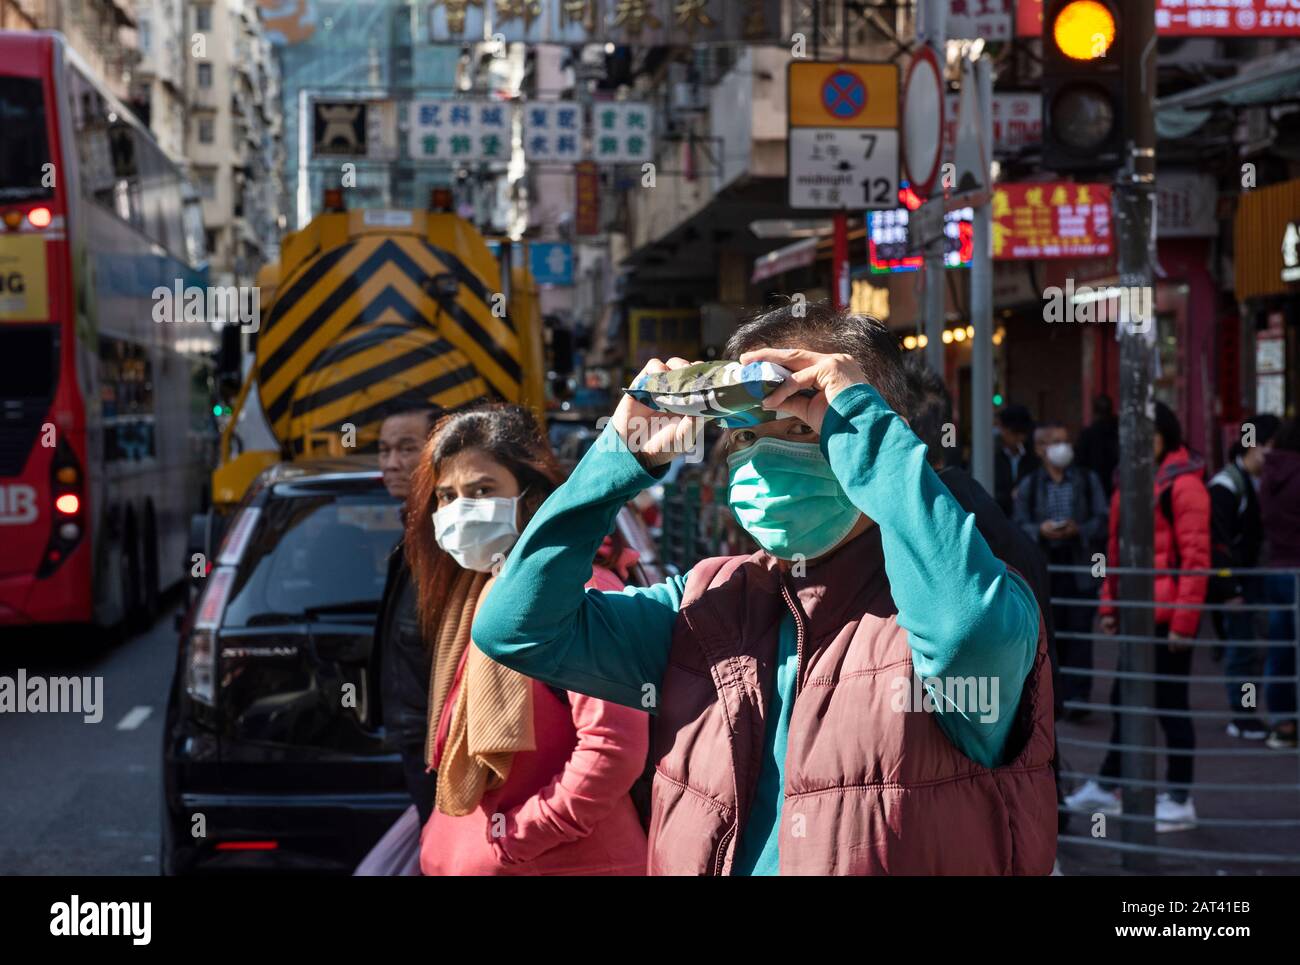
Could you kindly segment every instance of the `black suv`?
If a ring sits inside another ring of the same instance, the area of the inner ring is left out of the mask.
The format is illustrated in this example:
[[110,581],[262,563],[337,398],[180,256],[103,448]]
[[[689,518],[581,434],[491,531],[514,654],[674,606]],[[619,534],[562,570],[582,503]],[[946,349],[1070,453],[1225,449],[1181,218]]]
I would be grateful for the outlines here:
[[351,870],[409,803],[397,753],[385,743],[379,704],[379,669],[373,647],[373,627],[391,552],[401,534],[399,504],[386,493],[379,472],[352,459],[286,464],[264,472],[231,520],[195,603],[181,623],[181,644],[164,727],[163,873],[232,870]]
[[[242,871],[351,871],[410,803],[397,752],[385,741],[381,714],[378,658],[373,645],[374,621],[386,578],[387,560],[401,533],[398,503],[387,495],[379,472],[359,457],[283,464],[263,472],[231,519],[195,517],[191,545],[212,563],[179,627],[181,644],[164,726],[162,864],[163,873]],[[617,519],[618,533],[641,557],[628,574],[630,583],[646,585],[664,578],[652,540],[639,515],[626,506]]]

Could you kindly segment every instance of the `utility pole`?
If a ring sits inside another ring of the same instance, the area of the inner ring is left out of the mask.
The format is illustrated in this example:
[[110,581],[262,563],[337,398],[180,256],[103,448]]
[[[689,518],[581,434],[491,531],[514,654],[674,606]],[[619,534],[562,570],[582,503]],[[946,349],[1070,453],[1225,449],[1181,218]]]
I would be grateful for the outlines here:
[[[1121,303],[1138,306],[1134,315],[1120,308],[1120,495],[1119,560],[1110,563],[1148,571],[1119,576],[1119,601],[1144,604],[1119,609],[1120,632],[1119,669],[1149,678],[1120,680],[1121,704],[1127,708],[1154,708],[1154,648],[1147,640],[1154,636],[1153,587],[1153,489],[1154,471],[1151,373],[1155,341],[1154,298],[1124,299]],[[1128,155],[1116,184],[1115,203],[1120,284],[1125,291],[1149,292],[1154,284],[1156,140],[1154,122],[1156,70],[1155,0],[1130,0],[1124,4],[1123,46]],[[1123,784],[1123,808],[1125,816],[1151,816],[1154,812],[1155,754],[1123,752],[1121,777],[1142,785]],[[1155,718],[1149,714],[1121,713],[1121,744],[1146,748],[1154,746]],[[1150,847],[1155,841],[1153,822],[1124,820],[1121,824],[1123,842]],[[1151,872],[1156,862],[1151,854],[1125,851],[1121,858],[1126,869]]]
[[[922,307],[924,322],[924,332],[927,337],[925,351],[926,365],[942,378],[945,373],[944,345],[942,339],[945,322],[945,240],[943,229],[944,203],[940,179],[937,197],[923,199],[923,209],[931,209],[936,206],[938,210],[918,210],[911,216],[926,221],[937,221],[940,229],[929,236],[923,250],[923,290]],[[917,11],[917,41],[930,46],[934,51],[942,68],[946,63],[946,24],[947,0],[919,0]]]
[[963,83],[974,81],[980,106],[981,142],[983,147],[981,179],[984,187],[983,199],[973,211],[973,250],[970,280],[970,301],[974,333],[971,358],[972,472],[974,479],[990,492],[994,491],[993,428],[993,397],[992,197],[993,189],[991,167],[993,148],[992,114],[993,94],[992,64],[982,53],[974,62],[973,71],[963,71]]

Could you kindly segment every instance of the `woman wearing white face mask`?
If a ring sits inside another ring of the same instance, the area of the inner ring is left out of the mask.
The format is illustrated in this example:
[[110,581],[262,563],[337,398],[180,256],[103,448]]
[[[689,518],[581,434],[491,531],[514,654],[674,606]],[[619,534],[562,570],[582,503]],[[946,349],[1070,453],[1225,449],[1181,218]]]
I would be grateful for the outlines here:
[[[521,406],[497,404],[457,412],[438,422],[412,479],[405,544],[418,597],[417,605],[425,638],[434,647],[426,760],[438,775],[435,810],[421,834],[421,868],[425,874],[645,874],[646,838],[628,791],[642,771],[648,748],[648,724],[644,712],[551,688],[494,662],[469,642],[473,616],[525,524],[560,481],[560,471],[536,420]],[[593,570],[593,586],[621,585],[612,573]]]

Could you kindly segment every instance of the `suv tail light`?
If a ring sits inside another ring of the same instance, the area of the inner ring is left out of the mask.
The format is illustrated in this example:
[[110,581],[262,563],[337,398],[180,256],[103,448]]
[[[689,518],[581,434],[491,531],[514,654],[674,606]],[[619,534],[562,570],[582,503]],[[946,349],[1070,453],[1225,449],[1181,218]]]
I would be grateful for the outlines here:
[[209,706],[215,706],[217,667],[217,631],[234,582],[235,571],[233,567],[219,566],[209,574],[207,585],[199,602],[195,622],[189,637],[187,651],[186,691],[192,699]]

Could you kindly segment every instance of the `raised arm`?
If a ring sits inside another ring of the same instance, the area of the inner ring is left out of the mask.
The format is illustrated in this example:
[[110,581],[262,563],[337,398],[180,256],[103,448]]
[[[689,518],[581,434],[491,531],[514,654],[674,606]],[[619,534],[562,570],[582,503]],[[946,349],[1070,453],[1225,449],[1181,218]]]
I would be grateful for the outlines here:
[[566,482],[540,508],[513,549],[473,623],[472,638],[476,646],[497,662],[556,687],[650,711],[665,669],[675,615],[686,577],[682,576],[649,588],[630,587],[618,593],[585,589],[594,557],[622,505],[655,480],[633,456],[613,427],[608,425]]

